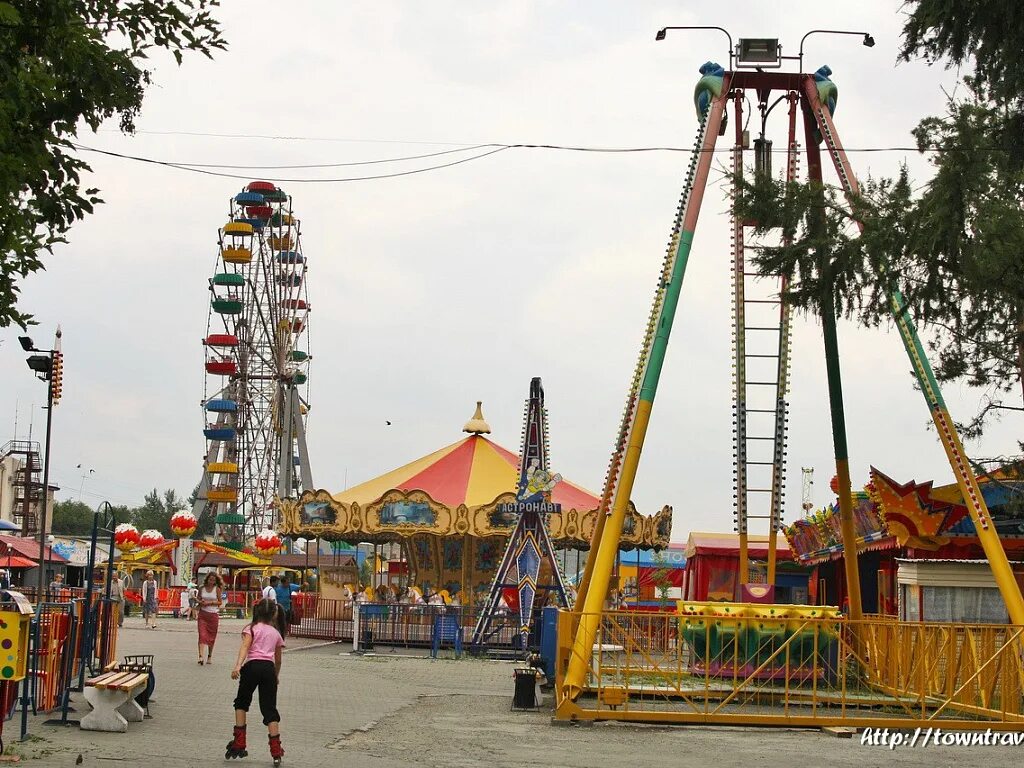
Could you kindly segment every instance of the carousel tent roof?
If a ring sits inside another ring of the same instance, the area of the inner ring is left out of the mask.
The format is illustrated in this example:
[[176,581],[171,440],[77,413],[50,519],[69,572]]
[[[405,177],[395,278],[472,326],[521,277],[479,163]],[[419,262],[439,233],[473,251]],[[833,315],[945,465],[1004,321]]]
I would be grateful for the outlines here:
[[[514,492],[519,476],[519,457],[481,434],[475,433],[417,460],[332,496],[337,502],[365,505],[376,500],[389,490],[396,489],[407,492],[415,490],[423,491],[436,501],[452,507],[462,504],[472,507],[492,502],[502,493]],[[598,496],[564,479],[552,490],[552,501],[561,504],[564,509],[588,510],[597,509],[600,500]]]

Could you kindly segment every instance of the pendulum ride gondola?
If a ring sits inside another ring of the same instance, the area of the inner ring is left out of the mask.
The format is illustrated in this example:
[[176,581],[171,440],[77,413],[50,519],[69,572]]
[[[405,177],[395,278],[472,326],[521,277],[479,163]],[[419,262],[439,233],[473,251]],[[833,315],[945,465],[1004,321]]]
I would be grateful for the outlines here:
[[[640,458],[718,136],[726,134],[728,106],[734,110],[736,140],[732,152],[733,170],[738,177],[747,145],[741,110],[748,93],[756,97],[762,118],[762,135],[755,144],[755,173],[770,173],[770,145],[763,136],[764,118],[778,102],[789,104],[786,180],[797,178],[797,115],[803,119],[809,180],[822,181],[821,142],[848,196],[856,196],[859,188],[833,122],[837,94],[827,66],[812,74],[779,71],[783,58],[776,40],[742,40],[730,54],[731,72],[710,61],[701,67],[695,95],[699,126],[665,260],[656,282],[655,297],[605,481],[591,551],[576,600],[577,624],[559,704],[574,702],[585,687],[588,665],[601,620],[627,507]],[[745,547],[748,518],[766,518],[771,541],[779,528],[783,488],[789,356],[789,315],[779,297],[785,286],[780,278],[762,280],[746,268],[745,251],[758,246],[746,244],[745,229],[755,222],[738,221],[733,214],[732,251],[734,330],[734,384],[735,512],[741,547],[741,583],[748,578]],[[1024,601],[910,316],[898,290],[887,289],[894,320],[1013,624],[1024,624]],[[853,515],[834,312],[825,307],[822,320],[844,548],[849,553],[857,550]],[[845,557],[850,619],[861,619],[857,557]],[[764,441],[768,447],[755,454],[752,445]],[[782,92],[782,97],[769,104],[773,90]],[[766,310],[754,319],[754,307]]]
[[219,231],[217,264],[209,281],[210,303],[207,334],[204,340],[206,376],[203,403],[207,449],[199,492],[192,511],[199,520],[203,514],[214,514],[217,540],[235,550],[277,523],[277,499],[295,498],[313,485],[305,440],[309,368],[307,267],[301,244],[299,219],[293,214],[291,198],[270,182],[254,181],[230,200],[229,219]]

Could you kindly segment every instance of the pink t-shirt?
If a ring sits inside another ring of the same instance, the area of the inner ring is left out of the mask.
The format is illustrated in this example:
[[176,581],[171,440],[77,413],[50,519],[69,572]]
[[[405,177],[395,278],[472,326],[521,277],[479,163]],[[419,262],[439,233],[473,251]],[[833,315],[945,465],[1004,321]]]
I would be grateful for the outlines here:
[[276,649],[284,646],[284,642],[279,632],[273,626],[263,623],[257,623],[243,629],[243,636],[252,635],[252,641],[245,661],[259,660],[274,661]]

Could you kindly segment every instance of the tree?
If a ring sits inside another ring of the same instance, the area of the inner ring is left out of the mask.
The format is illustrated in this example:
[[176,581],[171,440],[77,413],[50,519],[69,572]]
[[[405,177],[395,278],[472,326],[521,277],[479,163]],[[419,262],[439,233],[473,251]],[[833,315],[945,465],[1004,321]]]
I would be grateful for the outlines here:
[[58,535],[79,536],[89,536],[92,532],[94,517],[94,510],[84,503],[79,501],[66,500],[57,502],[53,505],[51,532]]
[[179,497],[173,489],[165,490],[162,497],[156,488],[146,494],[143,505],[130,511],[131,522],[140,530],[152,529],[160,531],[165,537],[170,537],[170,518],[176,512],[186,508],[186,502]]
[[652,553],[652,560],[658,567],[652,572],[651,581],[657,592],[663,607],[668,599],[669,592],[672,586],[671,574],[668,565],[668,558],[666,552],[662,550]]
[[[210,504],[198,515],[197,522],[197,527],[193,537],[199,539],[214,535],[215,531],[215,514]],[[190,495],[187,501],[186,509],[194,509],[196,501],[199,495],[200,484],[197,483]]]
[[[895,179],[868,180],[859,198],[848,202],[840,190],[808,184],[781,184],[762,179],[743,184],[740,208],[767,228],[778,225],[793,240],[789,246],[766,249],[756,263],[763,274],[784,274],[792,280],[786,299],[796,306],[819,313],[830,298],[837,312],[872,327],[890,315],[885,293],[893,288],[903,294],[909,313],[930,337],[936,376],[940,381],[963,379],[985,391],[977,414],[962,427],[965,438],[979,437],[992,414],[1023,409],[1006,398],[1024,388],[1024,225],[1024,141],[1024,29],[1016,3],[989,0],[952,7],[942,0],[916,0],[904,29],[903,59],[921,55],[933,62],[946,59],[950,65],[974,64],[974,74],[964,80],[965,89],[949,98],[946,115],[924,118],[914,132],[920,150],[931,150],[935,175],[920,193],[915,193],[904,169]],[[860,238],[847,235],[852,221],[863,222],[865,229]]]
[[949,66],[959,67],[973,62],[976,77],[982,86],[990,88],[993,100],[1005,105],[1014,105],[1018,112],[1024,104],[1024,16],[1020,5],[1014,0],[974,0],[970,3],[951,3],[947,0],[911,0],[905,4],[911,10],[904,25],[901,58],[906,61],[919,56],[932,63],[943,61]]
[[0,2],[0,81],[3,87],[3,107],[0,111],[0,258],[0,327],[30,324],[33,316],[18,309],[19,280],[43,267],[41,255],[64,241],[72,224],[90,214],[100,201],[97,189],[80,187],[81,174],[91,168],[73,152],[80,121],[95,131],[104,120],[117,116],[123,132],[131,133],[152,75],[143,65],[154,52],[169,51],[180,65],[184,51],[195,51],[208,56],[227,45],[211,12],[218,0],[37,0],[18,3]]

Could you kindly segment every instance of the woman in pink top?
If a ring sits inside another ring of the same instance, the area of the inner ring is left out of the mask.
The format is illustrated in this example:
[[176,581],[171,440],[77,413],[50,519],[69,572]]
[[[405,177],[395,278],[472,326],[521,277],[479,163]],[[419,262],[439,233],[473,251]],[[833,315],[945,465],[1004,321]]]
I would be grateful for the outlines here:
[[231,674],[232,679],[239,679],[238,691],[234,701],[235,717],[233,740],[227,745],[226,758],[247,757],[246,742],[246,716],[254,694],[258,689],[259,705],[264,724],[268,727],[270,752],[275,766],[279,766],[284,752],[280,742],[279,725],[280,718],[276,705],[278,683],[284,643],[280,629],[280,612],[276,603],[263,598],[254,605],[252,623],[243,630],[241,646],[236,664]]

